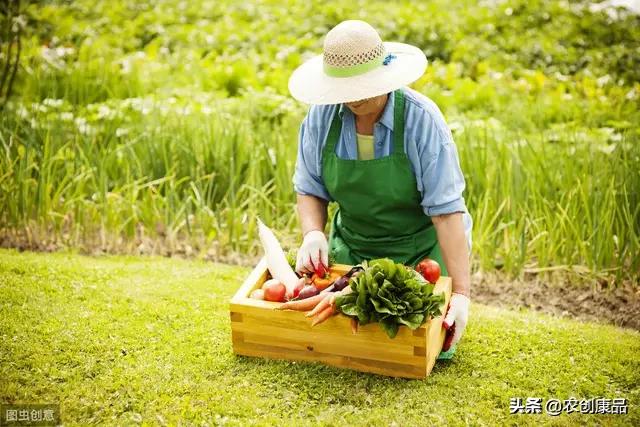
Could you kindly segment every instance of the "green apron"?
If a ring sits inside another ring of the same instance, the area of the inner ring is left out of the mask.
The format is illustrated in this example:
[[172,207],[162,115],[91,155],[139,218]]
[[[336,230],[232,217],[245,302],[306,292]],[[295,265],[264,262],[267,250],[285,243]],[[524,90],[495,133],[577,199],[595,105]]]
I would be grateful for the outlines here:
[[394,107],[393,151],[391,155],[371,160],[352,160],[339,158],[334,151],[340,137],[342,122],[336,108],[323,152],[322,175],[326,189],[339,206],[332,220],[329,243],[330,251],[336,262],[353,265],[369,259],[388,257],[397,262],[413,266],[426,257],[432,258],[440,264],[443,275],[447,275],[434,227],[430,218],[422,211],[421,198],[411,165],[404,151],[404,96],[400,89],[393,93]]

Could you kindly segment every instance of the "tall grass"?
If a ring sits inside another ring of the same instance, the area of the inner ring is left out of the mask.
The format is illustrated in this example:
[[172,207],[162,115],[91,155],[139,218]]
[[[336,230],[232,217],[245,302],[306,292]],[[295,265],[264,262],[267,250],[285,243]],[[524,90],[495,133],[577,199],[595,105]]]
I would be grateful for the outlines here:
[[[293,102],[286,91],[287,76],[309,50],[320,50],[323,32],[338,21],[357,16],[377,26],[385,39],[402,40],[424,47],[431,61],[426,73],[413,87],[431,97],[442,109],[454,133],[467,183],[466,201],[474,220],[474,268],[503,270],[516,276],[527,272],[568,271],[581,276],[640,281],[640,91],[635,64],[639,18],[628,14],[613,22],[605,13],[593,14],[581,4],[568,8],[566,2],[513,0],[507,4],[470,5],[466,2],[433,2],[371,3],[368,7],[340,2],[293,2],[285,9],[280,2],[164,2],[156,7],[143,3],[83,1],[30,6],[30,16],[45,23],[24,42],[25,57],[16,96],[0,118],[0,241],[3,245],[60,246],[146,253],[184,253],[242,261],[259,253],[254,221],[258,215],[279,232],[288,247],[299,244],[299,234],[292,183],[298,128],[306,108]],[[562,37],[575,43],[556,43]]]
[[251,253],[256,251],[255,219],[258,214],[275,228],[293,230],[295,226],[294,199],[291,178],[295,157],[297,132],[293,117],[260,117],[260,105],[247,108],[242,102],[220,102],[216,108],[206,113],[185,111],[191,106],[173,108],[163,116],[160,105],[148,106],[153,112],[127,111],[127,121],[117,118],[102,121],[100,129],[85,123],[84,133],[77,130],[77,120],[64,123],[54,115],[36,114],[25,121],[7,114],[0,120],[3,154],[0,167],[4,172],[0,179],[3,228],[19,229],[27,224],[32,228],[62,236],[70,245],[85,244],[117,248],[118,244],[106,242],[106,236],[133,239],[141,233],[152,238],[161,237],[169,250],[180,241],[186,241],[199,250],[207,250],[215,246],[217,255],[228,252]]
[[[34,240],[52,237],[67,245],[114,250],[139,250],[142,243],[162,241],[156,252],[173,253],[188,245],[190,251],[216,257],[259,253],[254,220],[258,215],[280,232],[289,247],[299,243],[291,179],[295,162],[298,125],[304,112],[295,106],[277,113],[271,104],[273,96],[218,100],[214,108],[205,109],[174,101],[125,100],[116,107],[98,106],[104,117],[94,123],[60,119],[61,113],[36,107],[32,114],[6,115],[0,120],[2,149],[0,182],[3,229],[29,229]],[[505,128],[494,119],[459,121],[455,136],[467,182],[466,201],[474,219],[474,255],[477,266],[484,269],[500,268],[512,274],[559,269],[570,270],[586,276],[607,273],[622,279],[636,278],[640,267],[640,155],[637,133],[564,127],[547,132],[524,134]]]
[[481,266],[486,269],[497,267],[512,273],[525,271],[534,272],[561,270],[569,270],[584,276],[612,274],[619,279],[639,276],[640,266],[640,154],[637,137],[624,137],[616,144],[608,144],[600,139],[602,135],[577,134],[568,131],[552,142],[544,135],[525,137],[513,132],[498,133],[494,130],[470,128],[457,137],[462,150],[461,163],[467,177],[469,201],[474,218],[475,251]]

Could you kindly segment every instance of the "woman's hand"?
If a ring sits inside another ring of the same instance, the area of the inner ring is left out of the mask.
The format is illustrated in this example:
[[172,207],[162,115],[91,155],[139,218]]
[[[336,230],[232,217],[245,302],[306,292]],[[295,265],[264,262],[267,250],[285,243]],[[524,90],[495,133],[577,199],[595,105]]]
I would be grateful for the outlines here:
[[470,298],[464,295],[454,292],[451,297],[446,315],[444,320],[443,325],[447,331],[442,351],[447,351],[459,341],[466,327],[470,302]]
[[296,271],[301,273],[314,272],[319,270],[321,264],[326,271],[328,264],[328,243],[325,234],[319,230],[311,230],[304,237],[303,242],[297,253]]
[[447,330],[443,350],[447,351],[460,340],[467,323],[470,300],[470,278],[469,249],[464,230],[461,213],[456,213],[431,217],[437,233],[443,259],[449,275],[452,279],[452,294],[449,306],[443,325]]
[[314,196],[297,194],[297,208],[303,236],[303,242],[298,251],[295,270],[300,273],[315,272],[316,267],[321,263],[328,268],[328,244],[327,239],[323,232],[327,221],[327,201]]

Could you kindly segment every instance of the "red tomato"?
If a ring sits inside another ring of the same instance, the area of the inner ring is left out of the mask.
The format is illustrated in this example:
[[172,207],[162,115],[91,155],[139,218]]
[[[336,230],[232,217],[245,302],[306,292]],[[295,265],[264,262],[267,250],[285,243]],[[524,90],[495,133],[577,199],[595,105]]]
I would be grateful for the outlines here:
[[285,301],[286,288],[284,284],[278,281],[268,281],[271,283],[266,283],[264,287],[263,286],[264,292],[264,299],[268,301],[281,302]]
[[435,284],[439,278],[441,274],[441,270],[439,264],[434,260],[428,258],[424,258],[421,262],[417,264],[416,269],[429,283]]

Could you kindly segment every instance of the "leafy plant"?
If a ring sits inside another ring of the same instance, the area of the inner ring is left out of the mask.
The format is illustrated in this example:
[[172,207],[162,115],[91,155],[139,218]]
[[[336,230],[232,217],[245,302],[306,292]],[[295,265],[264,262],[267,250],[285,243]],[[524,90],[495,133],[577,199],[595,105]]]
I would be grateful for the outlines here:
[[359,325],[374,322],[379,322],[381,327],[390,338],[395,338],[400,325],[405,325],[414,330],[418,328],[431,317],[442,314],[440,308],[445,299],[442,293],[437,295],[433,293],[434,285],[428,283],[414,270],[401,264],[396,264],[392,260],[384,258],[370,261],[364,272],[351,280],[350,286],[354,292],[336,298],[336,305],[343,314],[353,317],[357,317]]
[[[411,86],[436,102],[452,131],[466,182],[465,201],[473,219],[473,270],[499,269],[511,276],[534,274],[578,284],[604,280],[614,286],[625,282],[640,285],[640,132],[640,65],[640,16],[621,9],[595,12],[588,3],[547,0],[390,2],[340,2],[336,1],[282,2],[191,1],[137,2],[134,8],[123,0],[24,2],[9,26],[8,14],[0,15],[0,68],[18,52],[13,30],[21,29],[21,55],[13,92],[0,116],[0,239],[4,245],[37,248],[73,247],[88,252],[184,254],[251,264],[261,252],[254,224],[258,215],[279,231],[285,246],[298,247],[299,229],[293,185],[299,127],[307,107],[291,99],[286,85],[292,70],[313,53],[321,53],[324,34],[337,22],[357,16],[377,27],[382,38],[419,45],[430,60],[426,73]],[[329,216],[338,208],[330,203]]]

